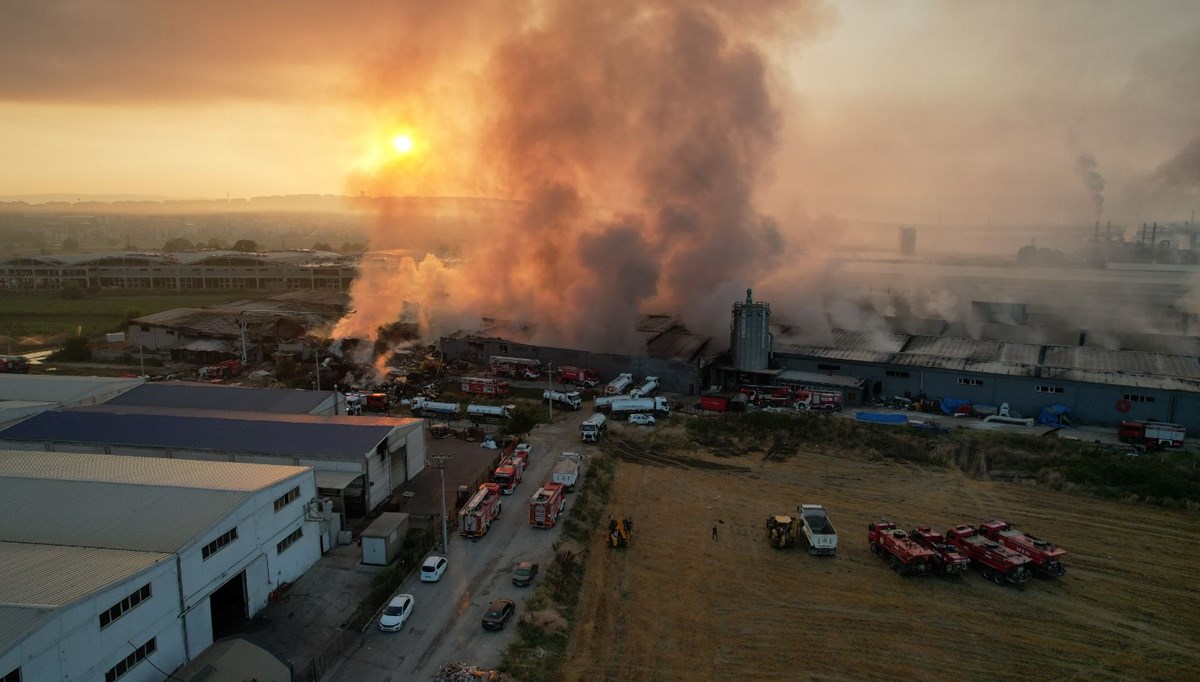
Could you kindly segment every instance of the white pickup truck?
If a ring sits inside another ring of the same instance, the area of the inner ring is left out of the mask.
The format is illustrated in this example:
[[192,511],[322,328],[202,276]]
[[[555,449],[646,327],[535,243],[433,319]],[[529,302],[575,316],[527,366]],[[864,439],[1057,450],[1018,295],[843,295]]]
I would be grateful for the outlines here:
[[813,555],[821,554],[834,556],[837,548],[837,534],[822,505],[804,504],[799,507],[801,515],[803,533],[806,539],[809,553]]

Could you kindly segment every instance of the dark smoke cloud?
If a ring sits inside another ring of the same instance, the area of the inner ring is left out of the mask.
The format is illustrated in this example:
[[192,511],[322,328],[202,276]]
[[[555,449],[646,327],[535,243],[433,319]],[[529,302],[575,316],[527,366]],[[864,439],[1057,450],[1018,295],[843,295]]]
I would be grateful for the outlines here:
[[1174,157],[1160,166],[1154,174],[1154,178],[1167,187],[1188,190],[1195,190],[1200,189],[1200,138],[1195,138]]
[[[720,333],[727,325],[727,307],[745,288],[779,268],[785,240],[777,224],[756,209],[757,191],[778,141],[781,120],[764,43],[776,36],[776,27],[815,26],[819,20],[785,21],[807,16],[811,3],[760,0],[749,4],[618,1],[549,3],[540,19],[500,43],[488,62],[478,100],[492,115],[482,124],[480,173],[494,180],[499,194],[528,204],[465,254],[466,264],[450,277],[455,310],[429,310],[431,334],[448,331],[439,319],[460,320],[469,312],[537,322],[536,340],[632,350],[638,313],[667,311],[678,315],[697,332]],[[362,281],[353,293],[366,298],[380,285]],[[404,296],[421,300],[430,294],[410,286]]]
[[1076,158],[1075,170],[1092,198],[1097,216],[1101,215],[1103,210],[1105,181],[1103,177],[1098,171],[1098,166],[1091,153],[1083,153]]

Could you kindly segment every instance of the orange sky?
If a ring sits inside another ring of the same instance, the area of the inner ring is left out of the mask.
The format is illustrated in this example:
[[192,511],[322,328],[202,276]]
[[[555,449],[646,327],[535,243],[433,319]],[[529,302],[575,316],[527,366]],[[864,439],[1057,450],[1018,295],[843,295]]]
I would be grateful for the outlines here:
[[[506,186],[486,164],[488,104],[477,97],[493,48],[519,29],[538,24],[546,6],[536,1],[295,3],[283,2],[178,4],[137,0],[7,3],[0,33],[0,196],[42,193],[126,193],[205,197],[306,193],[495,194]],[[804,4],[792,29],[768,38],[783,133],[759,192],[765,208],[787,219],[825,214],[870,220],[926,222],[1088,222],[1096,217],[1092,199],[1075,169],[1079,154],[1092,154],[1105,181],[1104,218],[1135,221],[1185,218],[1200,196],[1187,167],[1170,193],[1157,186],[1155,172],[1200,134],[1200,2],[1085,1],[977,3],[942,1]],[[410,131],[417,149],[402,160],[388,154],[391,137],[400,129]],[[708,3],[736,7],[786,4],[781,0]]]

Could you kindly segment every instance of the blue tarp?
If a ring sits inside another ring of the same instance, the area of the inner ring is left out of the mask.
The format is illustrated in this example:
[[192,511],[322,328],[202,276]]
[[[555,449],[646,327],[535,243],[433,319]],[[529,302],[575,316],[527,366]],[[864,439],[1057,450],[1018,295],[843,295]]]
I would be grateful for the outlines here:
[[941,398],[940,402],[941,409],[945,415],[952,415],[958,413],[963,406],[970,407],[971,401],[951,398]]
[[884,413],[862,412],[856,412],[856,419],[867,422],[886,424],[906,424],[908,420],[906,416],[902,414],[892,414]]
[[1055,428],[1064,428],[1069,426],[1069,420],[1065,417],[1070,411],[1069,407],[1057,404],[1043,407],[1038,416],[1038,423]]

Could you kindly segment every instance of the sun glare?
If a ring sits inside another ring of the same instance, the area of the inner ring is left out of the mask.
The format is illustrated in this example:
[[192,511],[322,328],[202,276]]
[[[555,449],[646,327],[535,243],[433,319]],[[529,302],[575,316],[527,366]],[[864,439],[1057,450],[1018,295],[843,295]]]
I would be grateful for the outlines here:
[[412,151],[413,145],[412,139],[409,136],[401,134],[394,137],[392,141],[393,146],[396,152],[400,154],[406,154]]

